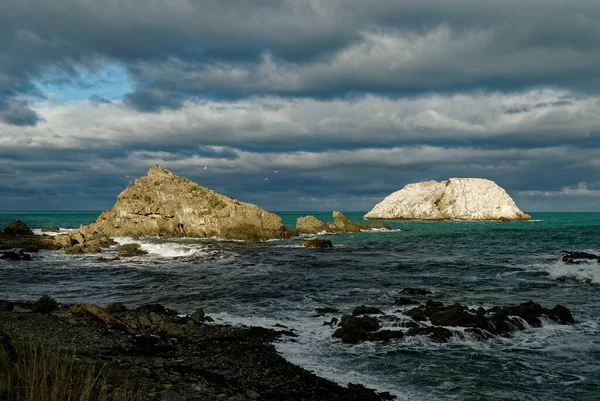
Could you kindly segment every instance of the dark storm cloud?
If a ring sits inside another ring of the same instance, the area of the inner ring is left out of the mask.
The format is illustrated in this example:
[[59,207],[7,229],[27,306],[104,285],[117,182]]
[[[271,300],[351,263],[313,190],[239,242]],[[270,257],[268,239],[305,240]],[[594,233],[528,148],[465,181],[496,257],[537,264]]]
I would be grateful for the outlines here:
[[40,119],[37,113],[29,107],[29,105],[26,101],[16,98],[8,98],[2,99],[0,96],[0,120],[4,120],[8,124],[20,126],[34,126]]
[[360,2],[356,1],[184,1],[137,3],[114,0],[102,2],[19,0],[4,1],[0,23],[0,89],[20,85],[24,88],[34,79],[77,80],[77,70],[82,67],[93,70],[109,62],[126,67],[136,89],[127,99],[139,109],[144,111],[181,107],[185,98],[256,96],[262,94],[333,97],[357,93],[379,93],[391,95],[417,94],[423,91],[461,91],[477,88],[513,90],[539,85],[548,85],[598,93],[600,82],[597,72],[600,67],[600,2],[588,0],[572,1],[486,1],[464,0],[449,2],[441,0]]

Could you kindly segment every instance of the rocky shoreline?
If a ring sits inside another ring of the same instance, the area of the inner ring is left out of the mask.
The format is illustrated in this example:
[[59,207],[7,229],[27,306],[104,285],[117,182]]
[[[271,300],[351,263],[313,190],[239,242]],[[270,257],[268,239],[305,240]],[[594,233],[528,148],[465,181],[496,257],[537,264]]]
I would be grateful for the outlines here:
[[143,305],[131,310],[121,304],[113,304],[106,308],[87,305],[63,306],[49,314],[37,313],[32,302],[15,302],[1,301],[0,306],[0,337],[4,339],[3,349],[9,349],[15,341],[33,339],[52,347],[69,350],[80,363],[101,364],[118,377],[125,377],[144,391],[148,400],[175,401],[225,400],[230,401],[265,400],[302,400],[377,401],[394,399],[389,393],[378,393],[359,384],[349,384],[345,387],[320,377],[286,361],[275,349],[272,343],[281,337],[293,338],[295,334],[290,330],[244,327],[207,323],[207,318],[201,310],[190,316],[182,316],[157,304]]

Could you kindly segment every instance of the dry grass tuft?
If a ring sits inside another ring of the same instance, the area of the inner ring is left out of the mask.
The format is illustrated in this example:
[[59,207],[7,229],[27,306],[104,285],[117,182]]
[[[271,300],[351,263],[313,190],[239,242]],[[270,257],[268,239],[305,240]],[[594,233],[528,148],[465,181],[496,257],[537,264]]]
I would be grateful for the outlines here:
[[131,385],[118,386],[109,382],[104,367],[99,367],[93,364],[87,364],[79,360],[73,353],[49,347],[34,340],[12,344],[7,336],[3,336],[3,342],[0,346],[0,401],[142,401],[146,399],[142,392],[133,389]]

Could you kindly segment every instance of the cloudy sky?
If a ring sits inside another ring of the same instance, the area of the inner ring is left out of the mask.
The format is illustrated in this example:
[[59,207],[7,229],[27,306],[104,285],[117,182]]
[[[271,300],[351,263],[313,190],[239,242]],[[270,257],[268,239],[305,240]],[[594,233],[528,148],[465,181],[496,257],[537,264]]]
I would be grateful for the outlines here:
[[488,177],[506,189],[524,211],[600,211],[600,2],[596,0],[374,0],[370,1],[346,0],[180,0],[135,2],[123,0],[3,0],[0,13],[0,209],[69,210],[98,210],[112,207],[117,192],[157,163],[210,188],[272,210],[368,210],[383,197],[410,182],[459,176]]

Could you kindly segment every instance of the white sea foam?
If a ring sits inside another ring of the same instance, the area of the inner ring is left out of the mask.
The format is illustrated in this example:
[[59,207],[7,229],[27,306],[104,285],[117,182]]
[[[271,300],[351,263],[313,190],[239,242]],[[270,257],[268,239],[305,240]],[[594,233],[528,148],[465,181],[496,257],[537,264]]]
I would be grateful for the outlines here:
[[113,239],[121,245],[135,243],[140,244],[141,249],[152,255],[156,255],[160,257],[167,258],[184,257],[189,256],[206,251],[206,247],[200,244],[186,244],[170,242],[158,243],[141,240],[136,240],[129,237],[117,237]]
[[34,228],[36,229],[32,229],[32,231],[35,235],[39,235],[39,236],[43,235],[54,236],[61,234],[66,234],[77,230],[78,229],[66,228],[59,228],[59,231],[55,232],[42,232],[41,228]]
[[544,271],[549,274],[552,278],[561,279],[569,278],[593,284],[600,284],[600,264],[594,261],[592,263],[572,264],[568,264],[561,261],[557,261],[552,263],[538,264],[534,264],[530,266],[532,270]]

